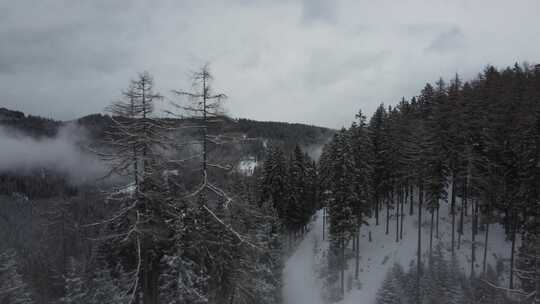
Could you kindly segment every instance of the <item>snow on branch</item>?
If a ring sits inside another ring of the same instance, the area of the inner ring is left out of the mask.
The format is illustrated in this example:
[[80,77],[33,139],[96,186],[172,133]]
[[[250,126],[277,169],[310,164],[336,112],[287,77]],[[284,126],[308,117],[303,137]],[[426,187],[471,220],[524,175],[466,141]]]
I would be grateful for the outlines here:
[[223,226],[230,232],[242,243],[244,243],[255,249],[259,250],[263,250],[261,248],[250,242],[243,237],[236,231],[231,227],[224,222],[213,212],[205,205],[202,205],[203,209],[207,211],[217,222]]

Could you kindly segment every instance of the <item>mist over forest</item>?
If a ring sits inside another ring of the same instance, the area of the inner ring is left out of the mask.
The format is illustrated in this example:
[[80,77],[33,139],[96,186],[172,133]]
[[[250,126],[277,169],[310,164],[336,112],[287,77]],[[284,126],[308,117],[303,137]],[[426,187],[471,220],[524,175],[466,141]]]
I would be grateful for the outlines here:
[[535,0],[407,1],[298,0],[294,1],[143,1],[117,2],[106,0],[84,2],[49,0],[37,2],[0,0],[0,273],[0,304],[540,304],[540,44],[538,38],[540,2]]
[[[379,303],[437,303],[441,298],[452,303],[517,303],[536,299],[535,247],[537,243],[539,148],[539,66],[517,65],[500,70],[489,65],[477,79],[466,81],[457,76],[424,86],[419,95],[388,106],[381,104],[369,119],[359,110],[351,127],[335,130],[307,125],[234,119],[223,114],[223,94],[216,94],[206,87],[212,79],[207,65],[193,75],[193,92],[173,91],[182,102],[170,102],[176,111],[156,112],[152,103],[163,97],[153,90],[154,79],[148,72],[140,73],[123,92],[123,98],[106,107],[106,114],[93,114],[68,122],[46,119],[3,108],[1,112],[0,194],[2,205],[2,299],[11,303],[219,303],[225,298],[231,303],[290,303],[297,300],[325,303],[353,301],[359,297]],[[369,270],[375,261],[361,259],[362,254],[383,257],[382,267]],[[294,279],[294,275],[313,276],[310,280]]]

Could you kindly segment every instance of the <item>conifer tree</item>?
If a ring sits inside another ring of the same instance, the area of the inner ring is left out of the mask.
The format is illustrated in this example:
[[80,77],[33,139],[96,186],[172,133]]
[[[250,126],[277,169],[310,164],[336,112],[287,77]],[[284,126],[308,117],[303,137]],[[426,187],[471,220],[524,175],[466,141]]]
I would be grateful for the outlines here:
[[354,163],[354,174],[353,181],[357,194],[358,201],[354,204],[353,209],[354,216],[356,223],[356,229],[353,236],[356,238],[355,263],[355,279],[359,278],[359,258],[360,254],[359,250],[360,232],[361,226],[367,223],[365,219],[370,215],[373,192],[372,188],[373,166],[373,150],[367,128],[365,117],[360,110],[356,117],[359,122],[354,122],[349,130],[351,145],[351,152]]
[[386,117],[386,110],[383,104],[381,104],[376,111],[370,120],[369,125],[370,136],[373,149],[374,161],[373,185],[374,193],[374,214],[377,226],[379,223],[379,216],[380,206],[385,189],[384,182],[387,168],[385,162],[386,151],[384,149],[384,135],[383,130]]
[[261,201],[270,201],[277,212],[279,217],[285,224],[290,229],[290,224],[287,213],[288,209],[288,190],[286,161],[282,150],[277,147],[272,147],[268,153],[268,158],[264,164],[262,178],[260,187],[261,197]]
[[307,202],[307,174],[306,161],[300,148],[297,144],[289,160],[288,166],[287,183],[289,186],[290,196],[289,194],[288,210],[287,214],[289,218],[290,225],[296,232],[301,231],[309,219],[309,206],[312,202]]
[[16,251],[9,249],[7,250],[0,251],[0,303],[26,304],[30,304],[34,303],[31,293],[28,286],[25,282],[18,267]]
[[142,294],[144,304],[154,304],[158,302],[159,261],[164,253],[163,249],[170,245],[169,238],[175,228],[170,225],[175,213],[171,194],[164,188],[163,173],[167,164],[162,152],[171,148],[172,141],[169,135],[170,125],[154,115],[155,102],[161,99],[161,95],[155,93],[153,79],[147,71],[131,82],[129,90],[124,95],[126,100],[113,103],[109,109],[112,115],[112,130],[107,133],[107,144],[113,152],[98,152],[111,166],[109,175],[130,176],[133,182],[120,191],[112,192],[108,198],[120,205],[116,213],[104,221],[86,226],[108,225],[112,231],[110,244],[114,250],[120,251],[130,247],[135,261],[134,286],[130,301],[134,301],[139,290]]

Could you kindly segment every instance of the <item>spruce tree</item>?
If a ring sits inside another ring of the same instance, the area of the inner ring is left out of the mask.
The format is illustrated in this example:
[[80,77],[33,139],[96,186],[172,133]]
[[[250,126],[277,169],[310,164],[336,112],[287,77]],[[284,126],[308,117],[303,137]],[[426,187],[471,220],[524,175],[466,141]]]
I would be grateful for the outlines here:
[[385,140],[383,130],[386,117],[386,109],[382,103],[377,109],[371,118],[369,124],[369,132],[373,149],[374,162],[373,169],[374,170],[373,177],[374,201],[373,206],[377,226],[379,223],[379,212],[385,190],[385,186],[384,184],[387,167],[385,163],[386,156],[386,152],[383,145]]
[[355,207],[359,200],[357,191],[355,184],[355,165],[348,132],[343,128],[340,132],[335,135],[331,144],[327,165],[329,170],[329,192],[327,204],[330,223],[329,236],[330,240],[329,269],[339,270],[340,274],[340,291],[338,297],[344,296],[344,272],[346,267],[345,252],[348,241],[354,236],[357,228],[357,224],[354,213]]
[[354,163],[354,175],[352,183],[356,189],[357,197],[358,201],[353,206],[353,211],[356,224],[356,229],[353,236],[356,242],[355,259],[355,279],[359,278],[359,258],[360,254],[359,250],[360,234],[361,225],[367,224],[366,219],[371,213],[373,197],[372,179],[373,175],[373,150],[366,123],[366,119],[361,110],[356,116],[358,122],[354,122],[348,132],[350,133],[351,151]]

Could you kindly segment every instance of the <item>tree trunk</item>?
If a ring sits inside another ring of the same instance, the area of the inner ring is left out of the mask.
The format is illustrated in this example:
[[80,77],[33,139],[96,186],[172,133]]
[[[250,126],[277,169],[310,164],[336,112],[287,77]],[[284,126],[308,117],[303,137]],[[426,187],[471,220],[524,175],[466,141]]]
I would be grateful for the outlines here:
[[403,191],[403,188],[401,188],[401,195],[402,193],[401,200],[401,220],[400,239],[403,239],[403,230],[404,214],[404,204],[406,200],[406,195],[404,198],[403,194],[407,191]]
[[400,196],[398,191],[396,194],[398,196],[396,201],[395,199],[394,201],[394,194],[392,194],[392,199],[396,208],[395,214],[396,218],[396,243],[399,242],[399,206]]
[[206,178],[207,160],[207,115],[208,109],[207,105],[208,91],[206,88],[206,80],[207,74],[203,72],[203,106],[202,110],[203,114],[203,129],[202,127],[203,135],[203,152],[202,150],[203,158],[203,164],[202,162],[203,173]]
[[134,186],[135,192],[136,194],[139,190],[139,181],[138,164],[137,151],[135,145],[133,148],[133,167],[134,173],[133,171],[134,181]]
[[434,221],[434,217],[435,213],[433,208],[430,208],[431,221],[430,222],[430,232],[429,251],[429,261],[431,264],[432,256],[433,239]]
[[419,188],[419,192],[418,197],[419,195],[418,210],[418,237],[417,260],[417,278],[416,287],[417,303],[421,303],[420,289],[421,267],[421,236],[422,214],[423,192],[423,187],[422,183],[420,183]]
[[386,204],[386,230],[385,234],[388,235],[389,233],[389,226],[390,214],[389,207],[390,201],[388,196],[387,195]]
[[342,238],[341,243],[342,243],[341,248],[341,272],[340,276],[341,288],[341,295],[343,298],[344,294],[344,280],[345,262],[345,241],[343,236],[342,234]]
[[404,196],[403,200],[403,204],[407,204],[408,203],[409,193],[409,188],[408,183],[405,183],[405,184],[402,189],[403,191]]
[[484,245],[483,264],[483,272],[484,276],[486,274],[487,264],[487,254],[488,242],[489,232],[491,217],[491,211],[492,201],[491,199],[486,212],[486,225],[485,240]]
[[414,214],[413,201],[413,196],[414,190],[412,185],[410,185],[410,212],[409,212],[411,216]]
[[322,240],[326,239],[325,238],[325,232],[326,216],[326,209],[327,208],[323,207],[323,218],[322,235]]
[[517,213],[514,209],[514,211],[512,211],[512,216],[513,216],[511,224],[512,228],[512,239],[511,252],[510,269],[509,288],[512,289],[514,288],[514,280],[513,282],[514,274],[513,276],[514,268],[515,248],[516,239],[517,221]]
[[536,235],[533,239],[533,246],[535,254],[534,258],[535,260],[535,291],[536,291],[534,301],[535,304],[540,304],[540,239],[538,235]]
[[485,240],[484,245],[483,264],[483,273],[486,274],[487,260],[487,251],[488,245],[489,229],[490,225],[489,221],[486,225]]
[[359,251],[360,233],[360,226],[358,223],[356,234],[356,241],[357,247],[355,253],[355,279],[358,280],[359,276]]
[[464,202],[464,216],[468,216],[468,203],[466,199]]
[[511,228],[511,222],[509,209],[507,206],[504,211],[505,213],[504,222],[503,220],[505,231],[509,231]]
[[376,226],[380,225],[379,224],[379,196],[377,192],[375,195],[375,214]]
[[439,239],[439,210],[440,208],[439,201],[436,208],[436,239]]
[[452,185],[451,204],[452,226],[451,239],[451,250],[453,256],[455,253],[454,246],[455,248],[455,202],[456,198],[455,191],[455,174],[454,172],[452,179]]
[[352,245],[352,249],[354,253],[356,250],[356,231],[355,234],[353,236]]
[[159,276],[158,267],[158,261],[156,261],[156,258],[151,257],[149,241],[145,241],[146,245],[145,243],[143,254],[142,268],[143,282],[143,288],[142,292],[143,296],[143,304],[158,304],[158,280]]
[[458,232],[458,241],[457,248],[459,251],[461,244],[461,238],[464,232],[463,230],[464,226],[464,210],[466,205],[467,195],[466,190],[466,186],[464,183],[463,187],[463,191],[461,205],[460,216],[460,220]]
[[471,273],[470,278],[473,279],[474,277],[474,264],[476,259],[475,254],[475,237],[476,233],[477,223],[476,224],[477,218],[475,212],[475,202],[473,199],[471,202],[472,209],[471,211],[473,212],[472,217],[471,239]]

